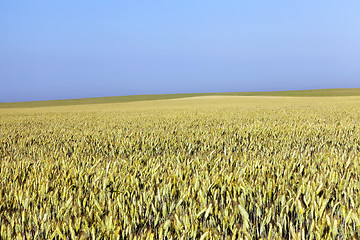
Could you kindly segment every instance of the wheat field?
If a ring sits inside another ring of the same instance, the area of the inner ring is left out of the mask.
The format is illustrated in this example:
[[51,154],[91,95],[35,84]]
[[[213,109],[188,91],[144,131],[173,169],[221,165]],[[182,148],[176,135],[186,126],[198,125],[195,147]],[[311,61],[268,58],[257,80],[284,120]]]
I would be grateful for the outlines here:
[[360,239],[360,124],[360,97],[272,97],[208,96],[185,99],[27,108],[12,108],[0,109],[0,239],[255,239]]

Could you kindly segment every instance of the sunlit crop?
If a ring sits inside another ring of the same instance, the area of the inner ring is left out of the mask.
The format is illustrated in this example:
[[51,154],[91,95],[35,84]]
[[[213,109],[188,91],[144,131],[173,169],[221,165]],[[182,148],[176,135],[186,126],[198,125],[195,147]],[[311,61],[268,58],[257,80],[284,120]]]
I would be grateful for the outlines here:
[[360,239],[360,97],[308,98],[210,97],[189,99],[116,104],[0,110],[0,239],[139,239],[266,239]]

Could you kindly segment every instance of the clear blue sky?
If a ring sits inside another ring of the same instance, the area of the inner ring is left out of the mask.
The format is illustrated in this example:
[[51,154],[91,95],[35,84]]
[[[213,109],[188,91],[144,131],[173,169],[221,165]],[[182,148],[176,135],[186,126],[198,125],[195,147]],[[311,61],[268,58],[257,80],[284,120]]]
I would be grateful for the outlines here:
[[360,87],[360,1],[356,0],[306,0],[208,1],[195,0],[167,1],[101,1],[85,0],[37,1],[33,0],[21,1],[5,0],[0,2],[0,102],[126,95],[139,94],[281,90],[348,87]]

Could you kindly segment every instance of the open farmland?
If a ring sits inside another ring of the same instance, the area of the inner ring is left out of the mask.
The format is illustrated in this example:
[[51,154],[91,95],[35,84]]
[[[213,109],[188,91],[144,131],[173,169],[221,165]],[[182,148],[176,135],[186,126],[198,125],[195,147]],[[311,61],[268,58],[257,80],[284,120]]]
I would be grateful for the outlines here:
[[221,239],[257,238],[288,239],[360,239],[360,97],[274,97],[219,96],[168,100],[28,108],[0,108],[0,238],[57,239]]

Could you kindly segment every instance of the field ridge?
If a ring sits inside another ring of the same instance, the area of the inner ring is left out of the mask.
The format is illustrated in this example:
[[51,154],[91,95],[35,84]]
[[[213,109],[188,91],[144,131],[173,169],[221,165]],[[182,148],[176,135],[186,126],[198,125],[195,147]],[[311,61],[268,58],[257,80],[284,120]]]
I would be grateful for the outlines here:
[[39,107],[62,106],[109,103],[119,103],[143,101],[162,100],[194,97],[209,96],[267,96],[290,97],[325,97],[348,96],[360,96],[360,88],[336,88],[332,89],[322,89],[300,90],[278,91],[250,92],[230,92],[208,93],[191,93],[169,94],[157,94],[135,95],[102,97],[71,99],[55,100],[38,101],[16,102],[6,102],[0,103],[0,108],[28,108]]

